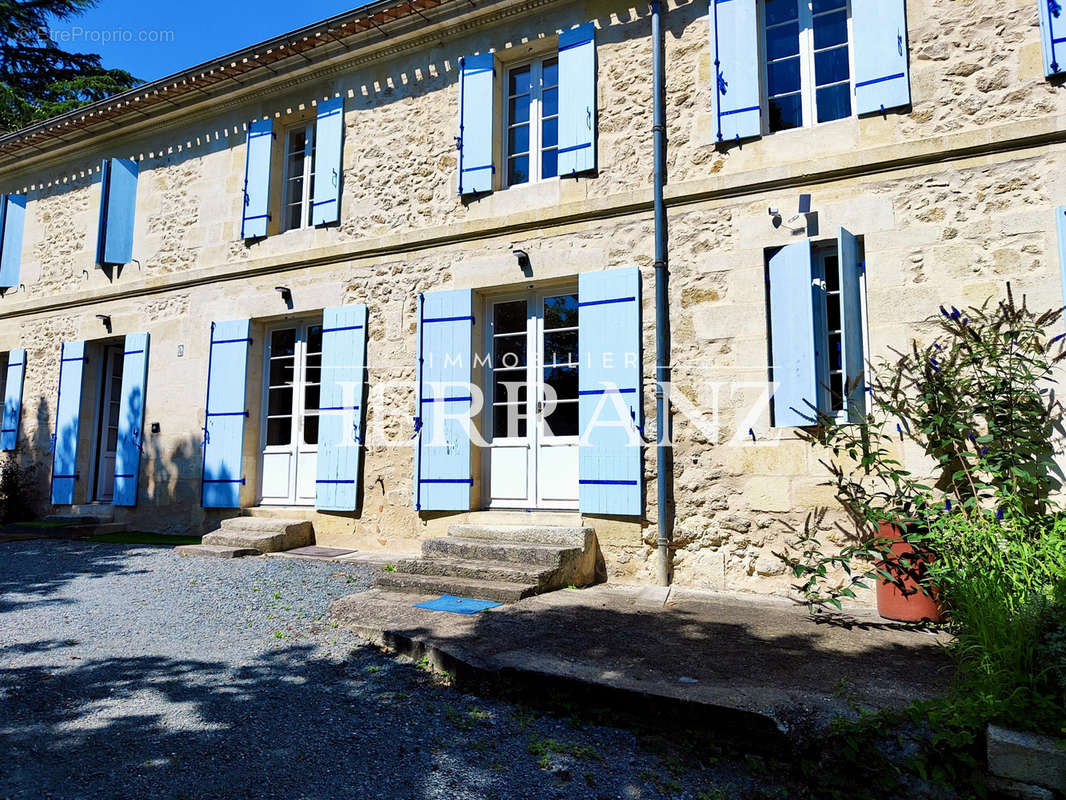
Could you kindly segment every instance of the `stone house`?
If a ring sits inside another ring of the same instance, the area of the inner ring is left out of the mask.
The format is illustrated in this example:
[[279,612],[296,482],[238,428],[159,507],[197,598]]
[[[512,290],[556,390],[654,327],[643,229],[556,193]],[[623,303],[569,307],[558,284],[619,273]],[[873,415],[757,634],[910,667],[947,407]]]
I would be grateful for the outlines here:
[[[1,138],[0,355],[6,362],[2,448],[36,477],[42,514],[100,505],[135,529],[168,532],[208,531],[238,514],[311,520],[319,545],[403,552],[459,521],[581,522],[594,529],[609,580],[654,581],[656,568],[656,325],[653,205],[653,44],[649,9],[596,0],[382,0]],[[831,508],[822,523],[831,539],[840,515],[816,453],[796,437],[807,400],[846,419],[863,407],[861,377],[870,360],[907,341],[939,303],[972,304],[1001,294],[1008,280],[1037,307],[1060,305],[1066,171],[1065,21],[1055,0],[687,0],[668,0],[662,9],[673,440],[671,464],[673,581],[686,585],[779,593],[789,585],[777,552],[813,509]]]

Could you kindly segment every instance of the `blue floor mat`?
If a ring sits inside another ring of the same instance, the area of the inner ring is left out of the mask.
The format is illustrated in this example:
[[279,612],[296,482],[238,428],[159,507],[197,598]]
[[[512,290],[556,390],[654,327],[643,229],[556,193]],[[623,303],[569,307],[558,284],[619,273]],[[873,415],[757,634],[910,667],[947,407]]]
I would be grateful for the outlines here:
[[460,614],[472,614],[503,605],[498,602],[459,597],[445,594],[436,599],[417,604],[414,607]]

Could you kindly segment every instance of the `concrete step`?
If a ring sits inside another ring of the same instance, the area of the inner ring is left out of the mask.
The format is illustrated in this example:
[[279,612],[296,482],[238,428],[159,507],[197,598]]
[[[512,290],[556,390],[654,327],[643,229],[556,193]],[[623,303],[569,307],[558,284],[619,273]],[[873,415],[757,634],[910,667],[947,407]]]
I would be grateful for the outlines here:
[[479,561],[472,561],[450,558],[433,558],[419,559],[401,559],[395,563],[395,571],[399,573],[466,579],[475,579],[513,583],[539,585],[552,573],[551,569],[542,567],[503,562]]
[[582,548],[554,545],[484,539],[472,539],[448,536],[444,538],[423,540],[422,553],[425,558],[452,558],[475,562],[502,562],[558,569],[563,566],[566,561],[578,558],[582,555]]
[[575,547],[591,546],[594,528],[578,526],[479,524],[454,524],[448,527],[448,536],[458,538],[532,543]]
[[379,586],[404,592],[437,595],[450,594],[458,596],[507,603],[514,602],[537,593],[537,585],[478,579],[404,573],[398,572],[383,572],[376,581]]
[[260,551],[252,548],[245,548],[229,547],[218,545],[183,545],[175,548],[176,552],[183,556],[210,557],[228,559],[260,555]]
[[314,544],[312,526],[309,521],[275,518],[243,517],[225,519],[218,530],[203,536],[203,544],[235,548],[249,548],[263,553],[289,550]]

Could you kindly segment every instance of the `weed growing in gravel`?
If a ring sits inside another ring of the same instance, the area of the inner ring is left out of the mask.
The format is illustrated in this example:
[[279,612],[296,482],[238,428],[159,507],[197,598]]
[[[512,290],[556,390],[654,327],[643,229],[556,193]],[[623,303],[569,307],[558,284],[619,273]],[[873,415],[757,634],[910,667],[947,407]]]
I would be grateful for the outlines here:
[[280,631],[276,631],[273,636],[278,639],[282,639],[286,638],[286,634]]

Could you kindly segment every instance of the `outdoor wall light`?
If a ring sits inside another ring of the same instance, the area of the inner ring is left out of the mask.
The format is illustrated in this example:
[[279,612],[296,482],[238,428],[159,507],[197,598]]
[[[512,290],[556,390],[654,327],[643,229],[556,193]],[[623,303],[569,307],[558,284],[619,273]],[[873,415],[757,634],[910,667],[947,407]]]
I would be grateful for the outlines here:
[[283,301],[290,310],[293,306],[293,300],[291,291],[288,287],[282,286],[276,286],[275,291],[279,292]]
[[109,335],[112,331],[112,325],[111,316],[102,314],[95,314],[96,318],[100,320],[103,324],[106,330]]
[[512,253],[516,256],[519,267],[524,270],[532,268],[531,267],[529,256],[523,249],[513,249]]

